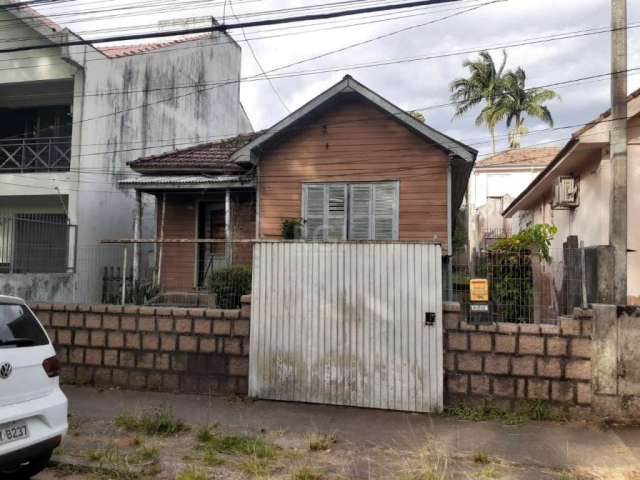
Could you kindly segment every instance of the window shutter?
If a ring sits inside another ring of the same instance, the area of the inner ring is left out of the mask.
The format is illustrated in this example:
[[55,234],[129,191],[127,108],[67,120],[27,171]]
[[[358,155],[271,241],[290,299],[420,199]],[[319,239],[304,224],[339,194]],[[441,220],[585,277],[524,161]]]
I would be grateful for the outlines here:
[[306,240],[321,240],[324,238],[325,224],[325,186],[321,184],[317,185],[304,185],[304,212]]
[[325,240],[346,240],[346,218],[347,220],[346,210],[347,184],[327,184],[325,192],[326,198],[327,212],[326,231]]
[[373,198],[374,204],[373,211],[374,231],[373,239],[378,240],[397,240],[398,236],[397,214],[398,210],[398,183],[381,183],[373,185]]
[[371,231],[373,222],[371,222],[371,207],[372,185],[368,184],[352,184],[350,187],[350,223],[349,240],[368,240],[372,238]]

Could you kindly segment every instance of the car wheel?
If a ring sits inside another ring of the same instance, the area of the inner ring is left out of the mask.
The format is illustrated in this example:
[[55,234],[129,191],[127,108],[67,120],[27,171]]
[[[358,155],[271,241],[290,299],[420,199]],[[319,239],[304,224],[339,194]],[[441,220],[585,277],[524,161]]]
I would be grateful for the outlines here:
[[47,467],[53,452],[48,452],[48,453],[30,460],[28,464],[19,467],[8,469],[0,469],[0,477],[3,480],[27,480],[39,473]]

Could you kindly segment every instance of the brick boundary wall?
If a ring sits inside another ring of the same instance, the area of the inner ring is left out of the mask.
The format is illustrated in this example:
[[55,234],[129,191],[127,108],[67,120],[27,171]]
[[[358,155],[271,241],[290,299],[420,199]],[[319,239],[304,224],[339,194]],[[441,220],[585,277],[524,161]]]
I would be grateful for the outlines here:
[[149,307],[101,305],[76,305],[34,304],[32,308],[47,330],[55,346],[63,366],[61,377],[63,383],[88,384],[185,393],[227,393],[246,394],[248,386],[250,306],[250,297],[246,296],[242,298],[242,309],[231,310],[195,308]]
[[557,404],[588,407],[591,403],[592,311],[576,309],[573,318],[561,318],[558,325],[501,323],[477,326],[462,320],[460,304],[452,302],[444,302],[445,405],[488,405],[506,409],[516,409],[528,400],[542,400]]

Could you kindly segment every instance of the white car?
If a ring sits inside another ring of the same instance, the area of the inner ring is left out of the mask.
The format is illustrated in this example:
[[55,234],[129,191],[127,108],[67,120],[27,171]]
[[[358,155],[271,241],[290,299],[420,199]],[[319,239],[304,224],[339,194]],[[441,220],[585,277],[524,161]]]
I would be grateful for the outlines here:
[[14,297],[0,296],[0,480],[28,479],[46,467],[53,451],[61,442],[68,429],[67,417],[68,407],[67,399],[59,387],[60,364],[50,340],[37,318],[23,300]]

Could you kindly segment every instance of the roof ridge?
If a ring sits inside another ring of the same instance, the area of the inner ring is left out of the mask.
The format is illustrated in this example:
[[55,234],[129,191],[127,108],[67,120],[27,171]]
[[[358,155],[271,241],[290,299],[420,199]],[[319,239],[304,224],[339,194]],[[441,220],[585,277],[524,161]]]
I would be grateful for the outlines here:
[[193,145],[187,147],[179,148],[170,151],[138,158],[126,163],[129,165],[140,161],[153,160],[182,153],[204,149],[213,145],[220,144],[245,137],[257,136],[260,132],[256,132],[252,133],[244,133],[207,142]]
[[202,40],[211,37],[211,33],[206,33],[170,40],[146,43],[124,44],[100,47],[95,47],[109,58],[120,58],[133,55],[146,53],[186,42]]
[[[36,10],[35,8],[25,4],[20,0],[7,0],[7,2],[4,6],[12,7],[16,11],[22,12],[31,15],[31,17],[27,19],[19,19],[24,22],[30,20],[37,21],[41,21],[43,25],[49,28],[54,32],[58,33],[64,30],[64,28],[50,18]],[[8,13],[12,13],[9,9]]]

